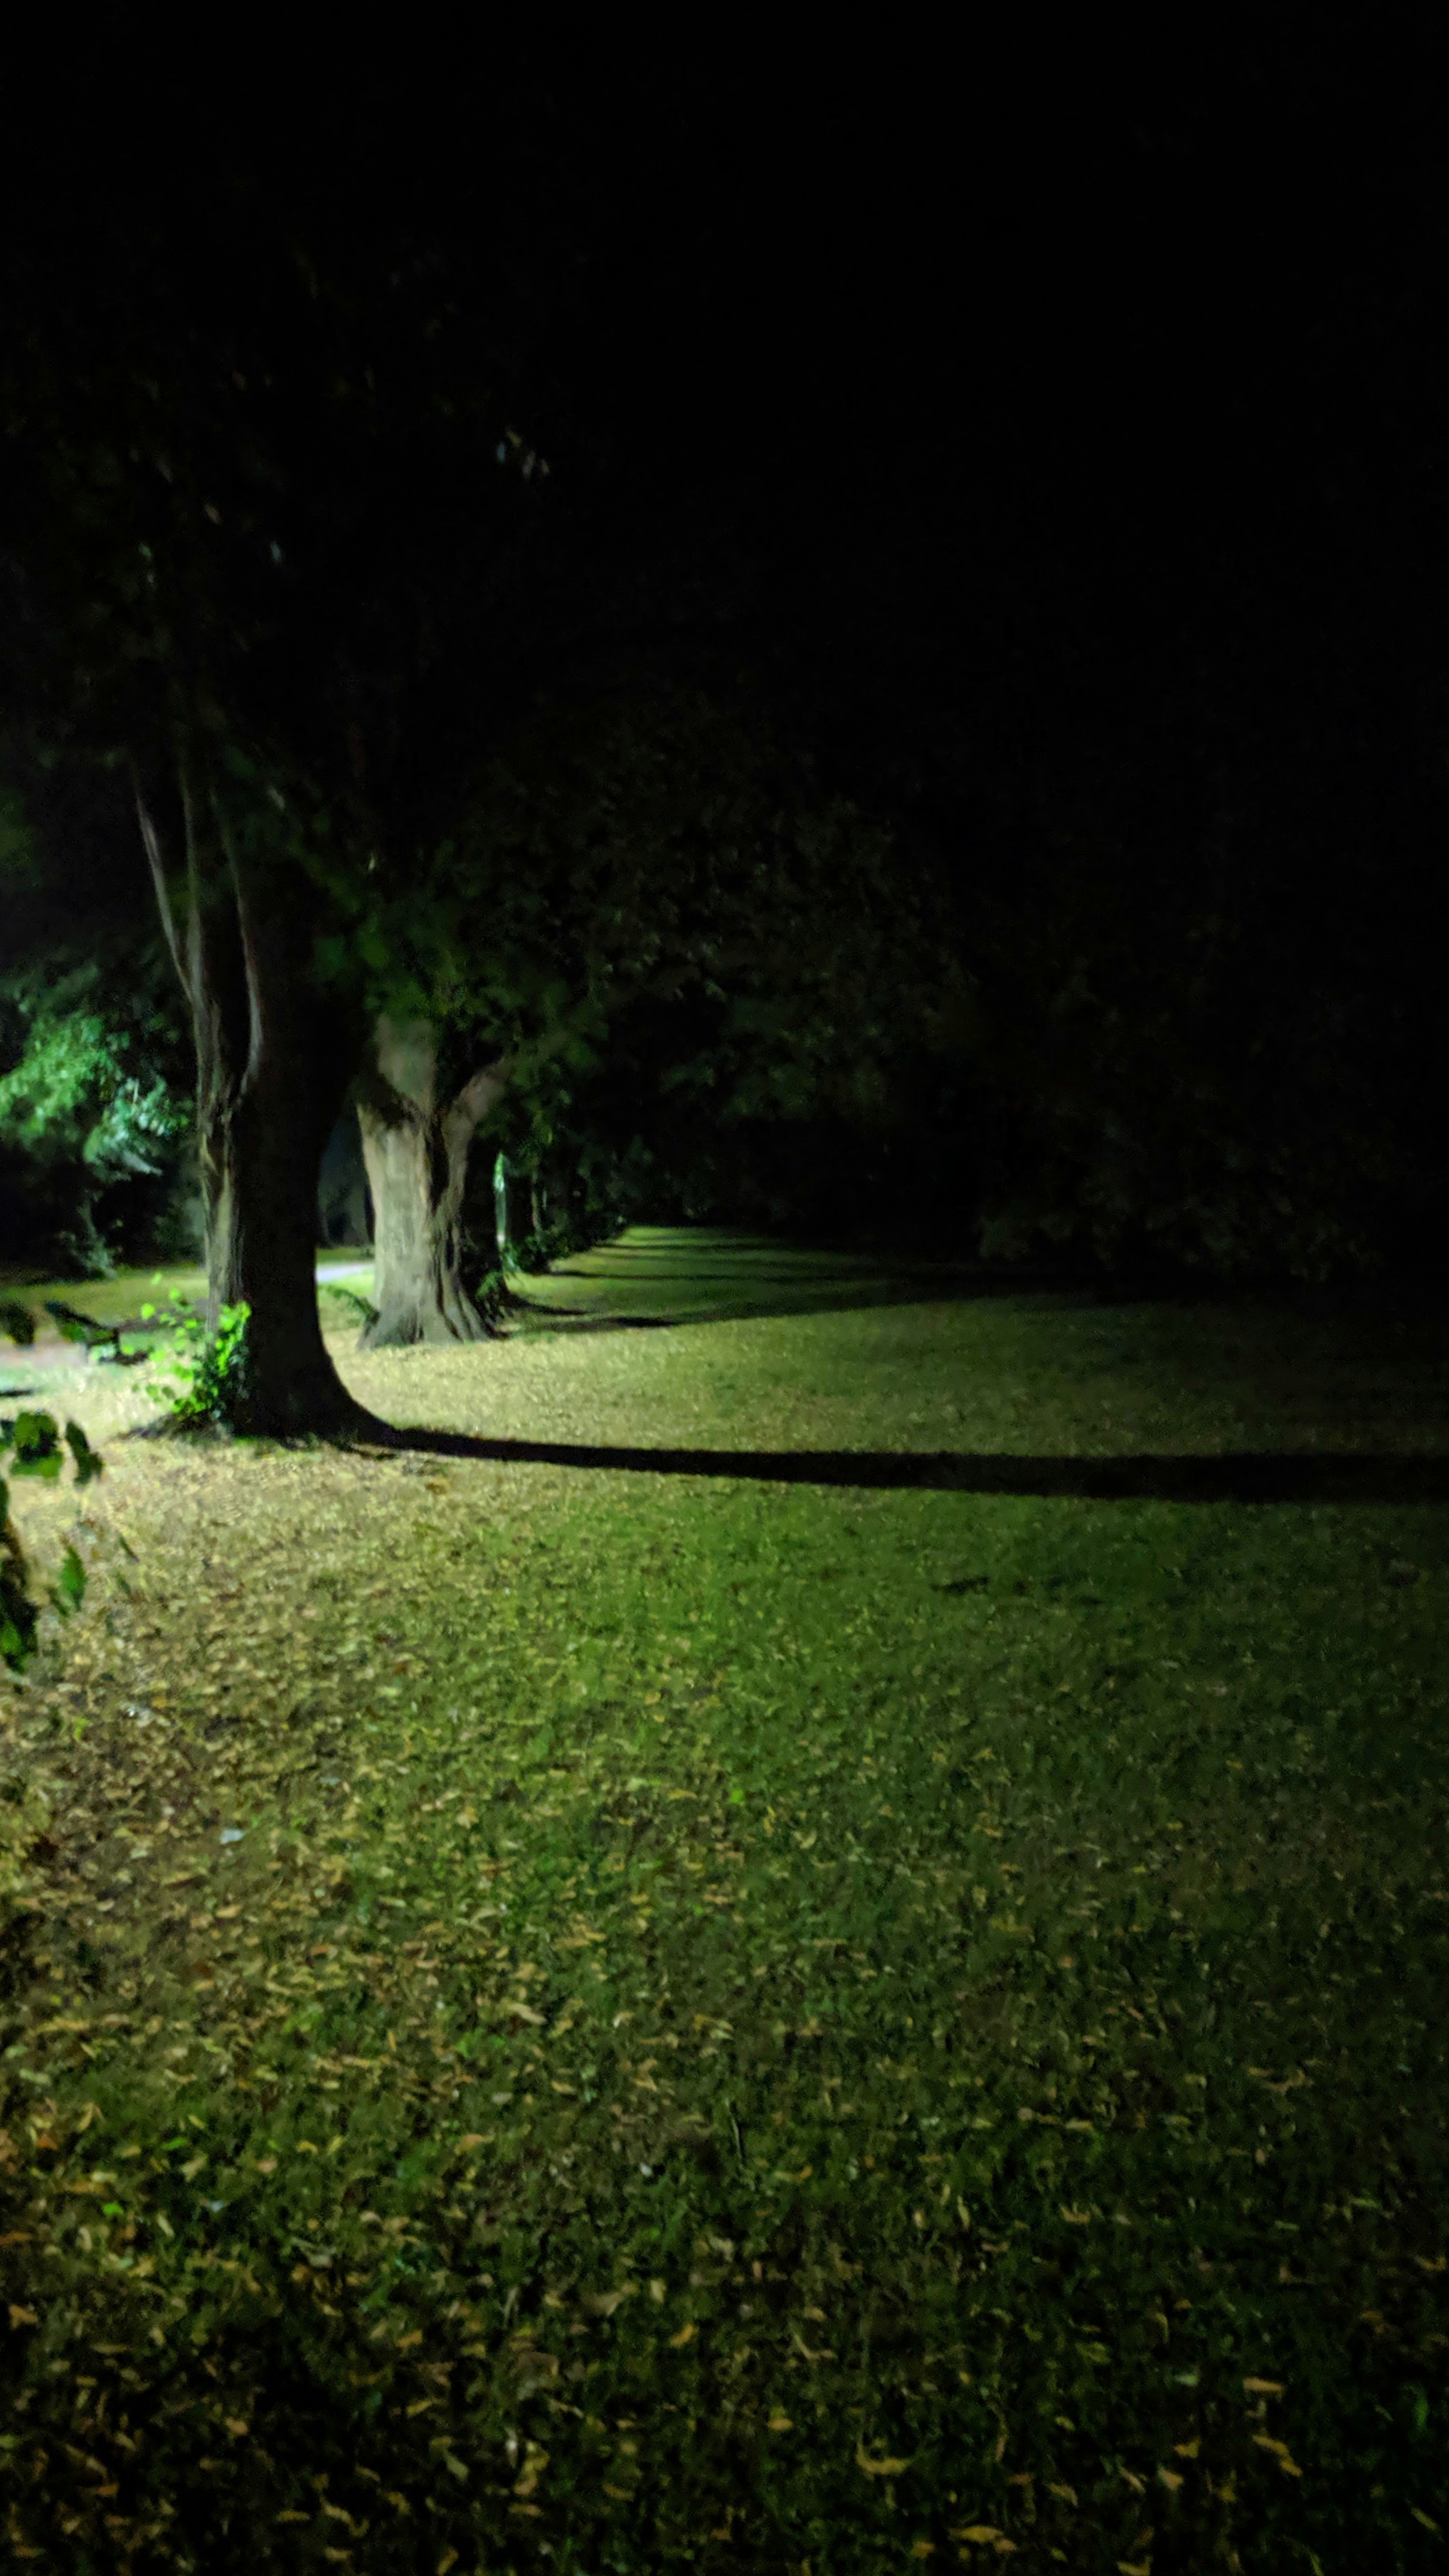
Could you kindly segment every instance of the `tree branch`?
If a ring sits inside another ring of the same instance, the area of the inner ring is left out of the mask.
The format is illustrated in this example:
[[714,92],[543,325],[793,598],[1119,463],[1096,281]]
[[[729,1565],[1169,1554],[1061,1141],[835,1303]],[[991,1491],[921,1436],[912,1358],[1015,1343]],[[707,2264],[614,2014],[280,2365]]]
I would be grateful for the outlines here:
[[492,1064],[476,1072],[457,1094],[447,1113],[447,1124],[451,1127],[464,1121],[469,1134],[483,1123],[508,1087],[514,1068],[513,1059],[501,1056]]
[[166,857],[155,817],[144,790],[138,765],[132,762],[131,773],[139,824],[167,947],[188,1002],[194,1006],[193,986],[185,947],[172,900]]

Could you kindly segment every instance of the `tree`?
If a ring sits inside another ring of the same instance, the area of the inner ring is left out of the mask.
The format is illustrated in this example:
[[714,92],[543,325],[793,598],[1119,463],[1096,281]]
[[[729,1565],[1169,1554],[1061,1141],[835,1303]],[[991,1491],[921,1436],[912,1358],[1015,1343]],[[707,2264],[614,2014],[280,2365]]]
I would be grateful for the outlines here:
[[891,830],[821,783],[809,760],[780,738],[760,693],[678,683],[639,667],[543,702],[480,767],[455,836],[441,853],[424,901],[416,884],[390,906],[380,895],[356,935],[381,956],[408,1009],[380,1016],[376,1056],[356,1088],[376,1220],[379,1316],[365,1341],[468,1339],[484,1329],[461,1276],[468,1150],[477,1128],[496,1113],[530,1163],[580,1081],[598,1112],[636,1049],[641,1015],[669,1030],[655,1078],[713,1121],[900,1120],[902,1066],[936,1049],[959,1017],[965,989],[940,947],[941,907],[925,878],[902,868]]
[[[662,226],[647,187],[600,209],[576,145],[598,111],[513,92],[489,109],[494,153],[473,132],[440,157],[431,96],[426,134],[405,135],[384,98],[321,155],[303,117],[275,168],[221,131],[203,173],[180,150],[157,181],[140,165],[116,174],[100,241],[48,176],[42,221],[22,195],[4,253],[9,335],[0,380],[11,470],[4,546],[10,693],[66,752],[126,758],[165,932],[194,1024],[212,1317],[237,1302],[251,1307],[248,1419],[256,1429],[328,1428],[355,1418],[319,1338],[311,1271],[316,1161],[370,1032],[429,1016],[366,930],[373,893],[399,918],[425,899],[483,740],[499,737],[547,675],[622,632],[721,619],[739,585],[739,542],[699,523],[737,426],[717,400],[703,415],[656,322],[697,274],[685,234]],[[374,1053],[369,1097],[388,1127],[432,1117],[388,1080]],[[432,1314],[467,1321],[450,1282]],[[707,460],[693,423],[718,420]]]
[[760,832],[763,763],[742,725],[705,695],[640,674],[539,706],[477,770],[458,824],[421,885],[360,890],[355,940],[379,960],[374,1048],[355,1089],[376,1223],[378,1317],[365,1342],[474,1339],[487,1329],[465,1286],[462,1221],[472,1138],[506,1100],[514,1126],[544,1127],[562,1086],[606,1047],[610,1022],[643,992],[677,992],[700,975],[729,923],[744,842]]
[[476,1131],[506,1089],[509,1068],[502,1058],[456,1081],[446,1076],[447,1053],[436,1022],[425,1017],[399,1021],[384,1013],[377,1022],[371,1057],[356,1085],[356,1102],[374,1217],[376,1319],[363,1330],[363,1345],[476,1340],[487,1330],[464,1282],[463,1216],[469,1150]]
[[105,1200],[119,1198],[118,1185],[156,1179],[175,1166],[177,1144],[191,1126],[189,1106],[170,1080],[156,1042],[167,1034],[162,1014],[125,1017],[108,1005],[98,964],[92,960],[51,975],[41,968],[0,981],[0,1011],[14,1020],[20,1040],[18,1059],[0,1078],[0,1142],[16,1149],[40,1181],[60,1255],[83,1276],[108,1276],[113,1266],[112,1227],[123,1221],[120,1208],[106,1220]]
[[0,796],[0,891],[7,951],[0,977],[0,1141],[13,1181],[6,1230],[16,1254],[85,1275],[107,1275],[118,1252],[166,1249],[183,1219],[185,1141],[189,1127],[187,1048],[167,961],[154,929],[125,902],[127,878],[136,879],[135,827],[112,780],[91,780],[81,798],[57,792],[57,780],[24,764],[12,743],[6,764],[14,780]]
[[499,568],[516,569],[536,456],[510,435],[478,326],[461,308],[445,249],[385,209],[367,226],[355,201],[329,220],[325,185],[268,196],[259,169],[226,160],[190,231],[134,188],[113,208],[103,251],[23,234],[9,249],[12,319],[3,386],[15,501],[4,533],[12,616],[11,692],[71,755],[125,756],[162,925],[193,1024],[212,1321],[226,1305],[250,1307],[247,1422],[257,1430],[341,1427],[357,1417],[322,1346],[312,1273],[317,1166],[363,1045],[362,990],[332,941],[340,888],[384,863],[402,876],[447,785],[446,641],[497,606]]

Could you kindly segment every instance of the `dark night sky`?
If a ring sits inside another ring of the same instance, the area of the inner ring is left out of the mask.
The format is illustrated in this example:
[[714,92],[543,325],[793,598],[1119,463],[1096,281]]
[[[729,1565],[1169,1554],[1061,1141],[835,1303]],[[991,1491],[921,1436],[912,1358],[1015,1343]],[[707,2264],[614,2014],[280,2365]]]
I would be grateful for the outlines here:
[[178,229],[214,195],[219,154],[239,150],[343,240],[404,225],[464,244],[490,334],[564,495],[605,465],[603,514],[626,547],[699,567],[704,593],[734,567],[749,574],[750,648],[810,682],[811,718],[885,795],[914,794],[938,831],[980,832],[989,812],[1075,799],[1115,810],[1212,802],[1215,777],[1294,808],[1305,868],[1347,877],[1436,831],[1447,581],[1445,44],[1431,17],[1408,12],[1369,36],[1276,12],[1270,32],[1145,50],[1024,30],[1013,51],[848,47],[809,63],[722,34],[675,53],[474,48],[429,33],[376,59],[237,63],[222,84],[144,61],[123,26],[89,74],[48,94],[9,173],[13,204],[85,245],[113,190],[146,192]]
[[[1121,995],[1122,1044],[1095,997],[1056,1089],[1091,1099],[1098,1129],[1159,1088],[1155,1012],[1191,987],[1205,917],[1220,961],[1158,1143],[1175,1171],[1214,1084],[1248,1135],[1267,1089],[1241,1070],[1260,1038],[1277,1044],[1281,1154],[1362,1117],[1422,1130],[1443,1202],[1442,1015],[1449,664],[1449,35],[1427,10],[1358,25],[1285,10],[1252,35],[1174,27],[1158,47],[1023,24],[1009,50],[861,41],[805,61],[737,29],[705,29],[676,50],[436,35],[310,64],[259,49],[214,74],[146,57],[121,18],[86,61],[35,83],[1,177],[10,240],[94,292],[115,238],[146,239],[209,329],[231,293],[257,296],[303,238],[323,252],[334,315],[399,260],[445,277],[477,340],[477,373],[550,463],[525,580],[466,632],[403,778],[409,847],[452,826],[424,809],[429,778],[460,775],[433,747],[508,728],[536,699],[632,671],[740,684],[841,784],[896,823],[902,862],[938,869],[966,958],[998,978],[997,1031],[1031,1021],[1017,1076],[1029,1127],[1064,977]],[[279,337],[310,385],[311,310],[289,285]],[[402,591],[379,588],[379,689]],[[1042,922],[1045,952],[1018,1011],[1012,979]],[[148,905],[128,817],[122,819],[139,918]],[[90,326],[71,317],[70,348],[83,369]]]
[[811,63],[720,36],[674,53],[480,48],[428,33],[375,59],[236,63],[222,82],[144,61],[124,27],[89,76],[45,97],[10,171],[11,199],[45,222],[103,229],[111,192],[144,188],[184,228],[229,142],[355,238],[397,217],[469,239],[499,330],[556,438],[605,439],[659,485],[732,510],[802,562],[893,556],[912,583],[1007,576],[1090,624],[1153,617],[1168,638],[1232,603],[1293,617],[1331,614],[1347,584],[1392,583],[1404,617],[1437,618],[1446,253],[1446,54],[1429,16],[1390,19],[1375,40],[1278,12],[1275,32],[1150,51],[1032,35],[973,60],[932,46],[833,48]]

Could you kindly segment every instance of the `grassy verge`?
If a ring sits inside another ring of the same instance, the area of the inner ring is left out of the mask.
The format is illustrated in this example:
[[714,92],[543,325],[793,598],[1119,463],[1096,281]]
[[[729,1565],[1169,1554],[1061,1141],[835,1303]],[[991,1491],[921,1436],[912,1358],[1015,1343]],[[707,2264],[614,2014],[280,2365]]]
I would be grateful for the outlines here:
[[[933,2563],[1103,2570],[1425,2568],[1442,2563],[1449,2300],[1444,2168],[1446,1911],[1442,1517],[1422,1507],[1043,1502],[215,1445],[120,1444],[116,1413],[99,1516],[137,1550],[46,1680],[5,1702],[4,2299],[9,2320],[0,2502],[15,2563],[71,2568],[787,2569],[825,2576]],[[393,1417],[596,1444],[1062,1449],[1444,1445],[1443,1367],[1413,1335],[1290,1317],[1017,1300],[512,1341],[453,1355],[340,1356],[360,1395]]]
[[[0,1334],[0,1383],[13,1394],[54,1391],[79,1384],[77,1369],[86,1372],[86,1392],[97,1386],[102,1393],[116,1368],[113,1357],[88,1358],[75,1341],[67,1338],[47,1310],[47,1301],[59,1301],[104,1326],[142,1319],[148,1306],[153,1314],[143,1328],[124,1337],[124,1348],[130,1362],[170,1347],[175,1320],[173,1295],[204,1315],[207,1293],[206,1272],[196,1268],[171,1267],[165,1270],[126,1269],[105,1280],[74,1282],[25,1278],[10,1286],[0,1273],[0,1289],[30,1311],[36,1329],[34,1342],[20,1347]],[[334,1284],[325,1277],[319,1284],[319,1301],[325,1324],[341,1332],[356,1319],[356,1307],[345,1291],[370,1288],[373,1279],[367,1253],[323,1250],[318,1253],[319,1269],[344,1268],[347,1275]]]

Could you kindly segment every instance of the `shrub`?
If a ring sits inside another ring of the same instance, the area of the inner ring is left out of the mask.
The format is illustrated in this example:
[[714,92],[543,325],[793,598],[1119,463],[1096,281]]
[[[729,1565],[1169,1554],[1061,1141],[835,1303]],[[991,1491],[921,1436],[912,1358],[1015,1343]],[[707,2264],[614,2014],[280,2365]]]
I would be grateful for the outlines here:
[[184,1428],[211,1425],[233,1426],[240,1415],[245,1394],[249,1306],[244,1303],[221,1308],[215,1334],[209,1336],[201,1317],[187,1316],[178,1327],[175,1342],[156,1378],[150,1382],[150,1391],[165,1401],[171,1422]]

